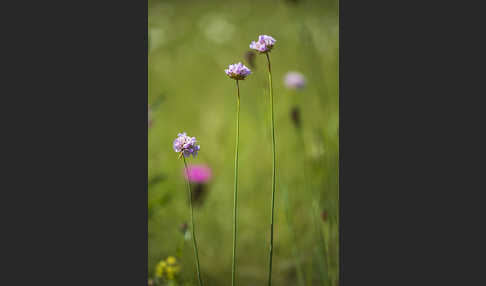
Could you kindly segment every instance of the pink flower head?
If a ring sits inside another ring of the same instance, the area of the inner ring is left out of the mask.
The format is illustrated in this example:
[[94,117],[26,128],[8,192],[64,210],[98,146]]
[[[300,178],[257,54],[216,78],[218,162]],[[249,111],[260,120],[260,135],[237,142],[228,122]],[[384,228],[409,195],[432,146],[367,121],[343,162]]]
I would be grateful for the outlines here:
[[285,76],[284,80],[285,84],[286,87],[290,89],[300,89],[304,87],[306,82],[305,78],[301,73],[295,72],[288,72]]
[[273,37],[266,35],[260,35],[257,42],[253,41],[252,41],[250,45],[250,48],[256,50],[261,53],[265,53],[270,51],[273,47],[276,41]]
[[210,168],[206,165],[189,165],[187,169],[187,172],[185,172],[185,176],[190,182],[197,183],[206,183],[210,180],[212,176],[212,172]]
[[229,65],[228,69],[225,70],[225,72],[230,78],[238,80],[244,80],[247,76],[251,74],[251,70],[244,65],[240,62],[236,64]]

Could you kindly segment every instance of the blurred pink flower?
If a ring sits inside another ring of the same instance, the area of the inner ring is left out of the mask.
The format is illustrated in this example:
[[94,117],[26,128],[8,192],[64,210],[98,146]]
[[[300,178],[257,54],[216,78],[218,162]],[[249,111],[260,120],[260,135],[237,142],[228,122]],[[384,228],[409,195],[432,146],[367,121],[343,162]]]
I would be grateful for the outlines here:
[[185,175],[186,179],[194,183],[199,183],[199,184],[203,183],[207,183],[212,177],[212,172],[210,167],[206,165],[189,165],[187,171]]
[[301,89],[305,87],[306,81],[304,75],[298,72],[289,72],[285,75],[284,80],[285,86],[290,89]]

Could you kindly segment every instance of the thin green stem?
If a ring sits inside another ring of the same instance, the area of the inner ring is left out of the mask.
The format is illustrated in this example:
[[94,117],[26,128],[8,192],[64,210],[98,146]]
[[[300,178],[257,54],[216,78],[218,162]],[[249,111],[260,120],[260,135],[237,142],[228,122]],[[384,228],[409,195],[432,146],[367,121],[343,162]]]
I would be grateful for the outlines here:
[[233,250],[232,273],[232,286],[236,285],[235,284],[236,266],[236,248],[237,226],[237,201],[238,179],[238,160],[239,138],[239,125],[240,103],[240,96],[239,83],[236,79],[237,93],[237,101],[236,124],[236,140],[235,155],[234,178],[234,196],[233,219]]
[[272,145],[272,190],[271,213],[271,225],[270,238],[269,261],[269,267],[268,286],[271,286],[272,274],[272,265],[273,251],[274,221],[274,213],[276,182],[276,162],[275,137],[274,118],[273,95],[272,78],[270,57],[267,51],[266,55],[268,63],[269,84],[270,94],[270,111],[271,115]]
[[[191,185],[189,180],[187,178],[186,183],[186,185],[188,189],[189,199],[191,218],[191,223],[192,237],[194,252],[196,263],[196,267],[199,285],[199,286],[203,286],[200,272],[200,268],[199,261],[197,244],[195,232],[194,217],[193,213],[192,196]],[[182,156],[185,168],[186,176],[188,173],[188,169],[185,157],[183,156]]]

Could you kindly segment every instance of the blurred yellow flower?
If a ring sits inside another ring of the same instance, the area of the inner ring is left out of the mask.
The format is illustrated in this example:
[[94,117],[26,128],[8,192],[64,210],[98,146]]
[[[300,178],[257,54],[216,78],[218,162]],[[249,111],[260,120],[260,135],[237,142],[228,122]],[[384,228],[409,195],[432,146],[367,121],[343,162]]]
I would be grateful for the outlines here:
[[167,270],[167,277],[169,280],[173,280],[175,278],[174,275],[175,275],[173,267],[168,267]]
[[180,267],[177,263],[176,257],[170,256],[165,260],[163,260],[158,263],[156,267],[155,274],[157,278],[163,278],[169,280],[173,280],[177,277],[176,276],[180,271]]
[[171,256],[169,256],[166,260],[169,265],[175,265],[177,262],[175,257]]
[[160,261],[156,266],[155,274],[157,278],[162,278],[166,269],[167,265],[168,264],[164,261]]

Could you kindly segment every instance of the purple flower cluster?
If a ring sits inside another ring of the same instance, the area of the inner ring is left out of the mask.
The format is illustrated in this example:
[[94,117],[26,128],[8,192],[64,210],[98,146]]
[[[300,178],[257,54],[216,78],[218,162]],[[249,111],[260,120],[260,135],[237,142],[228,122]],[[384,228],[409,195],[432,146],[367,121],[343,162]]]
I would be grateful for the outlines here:
[[265,53],[270,51],[273,47],[276,41],[273,37],[266,35],[260,35],[257,42],[253,41],[252,41],[249,47],[252,49],[256,50],[261,53]]
[[247,76],[251,74],[251,70],[244,65],[240,62],[236,64],[229,65],[228,69],[225,70],[225,72],[230,78],[238,80],[244,80]]
[[305,78],[301,73],[295,72],[288,72],[285,76],[284,80],[285,84],[286,87],[290,89],[300,89],[304,87],[306,82]]
[[192,153],[193,157],[195,157],[200,149],[200,146],[195,144],[197,141],[195,137],[191,137],[187,136],[185,132],[181,133],[179,133],[177,138],[174,140],[173,144],[173,148],[175,152],[180,153],[184,155],[184,157],[189,157]]

